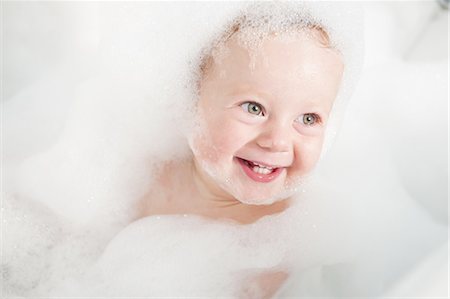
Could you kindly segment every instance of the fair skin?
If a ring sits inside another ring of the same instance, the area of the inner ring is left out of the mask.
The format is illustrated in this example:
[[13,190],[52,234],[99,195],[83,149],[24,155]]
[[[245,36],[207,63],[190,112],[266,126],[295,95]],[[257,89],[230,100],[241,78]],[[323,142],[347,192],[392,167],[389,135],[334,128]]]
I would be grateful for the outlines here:
[[[343,71],[342,59],[335,50],[324,47],[309,35],[300,33],[286,42],[270,36],[266,38],[252,68],[249,51],[239,44],[237,37],[232,37],[225,43],[226,55],[215,59],[201,82],[198,107],[201,129],[193,133],[191,145],[194,153],[192,160],[177,161],[163,165],[156,183],[143,208],[142,215],[171,214],[195,214],[217,219],[231,219],[243,224],[254,222],[264,216],[280,212],[288,207],[291,198],[283,198],[270,204],[263,204],[266,197],[275,197],[285,191],[287,186],[311,171],[320,156],[327,120],[339,87]],[[251,175],[241,159],[277,169],[278,175],[267,183],[257,179],[270,177],[272,173]],[[202,163],[212,168],[220,169],[220,177],[213,177],[202,167]]]
[[[320,155],[327,121],[338,91],[344,68],[340,55],[334,50],[325,47],[308,34],[300,33],[288,41],[282,41],[273,36],[267,37],[253,62],[248,50],[240,45],[235,36],[226,41],[224,55],[214,58],[213,64],[209,66],[200,83],[198,110],[199,126],[189,138],[193,155],[191,159],[168,162],[161,166],[151,192],[144,200],[141,209],[141,216],[168,214],[193,214],[215,219],[230,220],[242,224],[252,223],[265,216],[279,213],[288,208],[292,198],[287,196],[297,181],[313,169]],[[269,272],[253,278],[264,294],[263,298],[270,298],[287,278],[287,274],[283,272]]]
[[[299,34],[287,41],[269,37],[265,41],[252,69],[248,51],[240,46],[236,38],[231,38],[227,43],[229,52],[212,66],[202,82],[200,92],[199,108],[200,128],[191,142],[194,152],[195,170],[202,183],[212,196],[237,204],[268,205],[279,199],[284,199],[283,194],[300,179],[310,172],[316,164],[320,155],[327,121],[341,81],[343,66],[340,56],[336,51],[323,47],[315,40],[307,34]],[[260,167],[255,169],[256,163],[267,167]]]

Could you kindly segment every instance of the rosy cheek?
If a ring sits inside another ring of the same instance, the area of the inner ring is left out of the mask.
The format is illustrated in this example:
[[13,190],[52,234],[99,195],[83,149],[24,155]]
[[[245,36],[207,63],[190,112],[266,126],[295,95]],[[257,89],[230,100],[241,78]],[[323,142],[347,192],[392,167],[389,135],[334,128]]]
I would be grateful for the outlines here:
[[310,138],[310,139],[301,144],[296,145],[295,150],[295,171],[304,175],[310,172],[314,167],[319,159],[322,147],[322,138]]
[[208,139],[202,134],[194,134],[194,135],[191,139],[190,143],[191,149],[196,160],[201,161],[213,161],[217,159],[217,158],[214,152],[209,144],[205,142]]
[[206,128],[202,129],[203,134],[199,134],[196,136],[194,145],[197,149],[197,158],[211,162],[217,162],[221,160],[228,159],[233,154],[236,149],[239,138],[235,132],[239,132],[238,129],[226,122],[223,122],[221,127],[214,123],[210,124],[206,124]]
[[211,132],[208,127],[205,123],[201,125],[203,126],[194,131],[189,139],[189,143],[194,156],[199,161],[204,161],[213,162],[218,160],[218,156],[217,150],[214,144],[213,136],[211,136]]

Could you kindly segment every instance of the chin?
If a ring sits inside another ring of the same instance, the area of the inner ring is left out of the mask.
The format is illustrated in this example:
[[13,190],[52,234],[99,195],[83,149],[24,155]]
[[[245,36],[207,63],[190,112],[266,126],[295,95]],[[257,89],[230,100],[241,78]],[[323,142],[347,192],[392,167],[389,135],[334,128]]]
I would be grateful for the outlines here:
[[244,204],[251,205],[271,205],[279,201],[281,201],[286,198],[278,198],[274,197],[264,198],[249,198],[245,197],[242,198],[236,197],[237,200]]
[[[298,175],[293,179],[292,177],[286,178],[286,172],[277,178],[278,182],[264,183],[256,183],[250,180],[245,176],[238,172],[235,176],[234,184],[230,184],[227,189],[228,193],[243,204],[254,205],[271,205],[275,203],[289,198],[296,194],[303,184],[304,180]],[[237,181],[239,177],[240,181]]]
[[239,201],[244,204],[251,205],[271,205],[277,202],[282,201],[289,198],[298,191],[295,189],[288,189],[273,193],[268,196],[268,193],[252,194],[233,194],[234,197]]
[[240,170],[238,166],[232,165],[235,167],[226,167],[222,164],[204,160],[200,160],[200,165],[204,172],[226,193],[234,198],[241,203],[249,205],[271,205],[275,203],[292,197],[298,190],[301,185],[303,180],[298,177],[294,181],[291,176],[288,183],[286,180],[286,172],[283,173],[277,178],[278,182],[264,183],[258,183],[251,180]]

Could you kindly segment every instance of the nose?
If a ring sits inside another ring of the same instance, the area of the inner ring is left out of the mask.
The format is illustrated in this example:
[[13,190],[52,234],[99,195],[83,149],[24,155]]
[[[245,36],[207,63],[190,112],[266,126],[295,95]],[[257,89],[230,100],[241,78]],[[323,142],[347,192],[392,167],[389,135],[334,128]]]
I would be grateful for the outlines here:
[[273,152],[289,152],[292,146],[292,142],[290,128],[288,125],[281,123],[274,122],[267,125],[263,130],[258,136],[256,142],[258,146],[266,150]]

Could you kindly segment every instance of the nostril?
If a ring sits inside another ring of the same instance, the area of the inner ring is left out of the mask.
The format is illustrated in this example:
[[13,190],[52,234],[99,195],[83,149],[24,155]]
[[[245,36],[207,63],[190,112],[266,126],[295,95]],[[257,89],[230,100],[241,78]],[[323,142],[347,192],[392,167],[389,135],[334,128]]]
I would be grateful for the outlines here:
[[279,125],[271,125],[264,130],[258,137],[256,141],[260,148],[274,152],[288,152],[292,145],[292,141],[290,133],[286,126],[277,124]]
[[280,140],[266,140],[262,141],[258,141],[257,143],[261,148],[274,152],[289,152],[290,149],[289,144],[288,142]]
[[269,139],[263,140],[265,139],[258,139],[256,143],[262,148],[267,149],[272,147],[272,143]]
[[283,146],[277,145],[279,144],[271,143],[267,143],[263,144],[259,144],[259,146],[263,149],[267,151],[274,152],[287,152],[288,150]]

